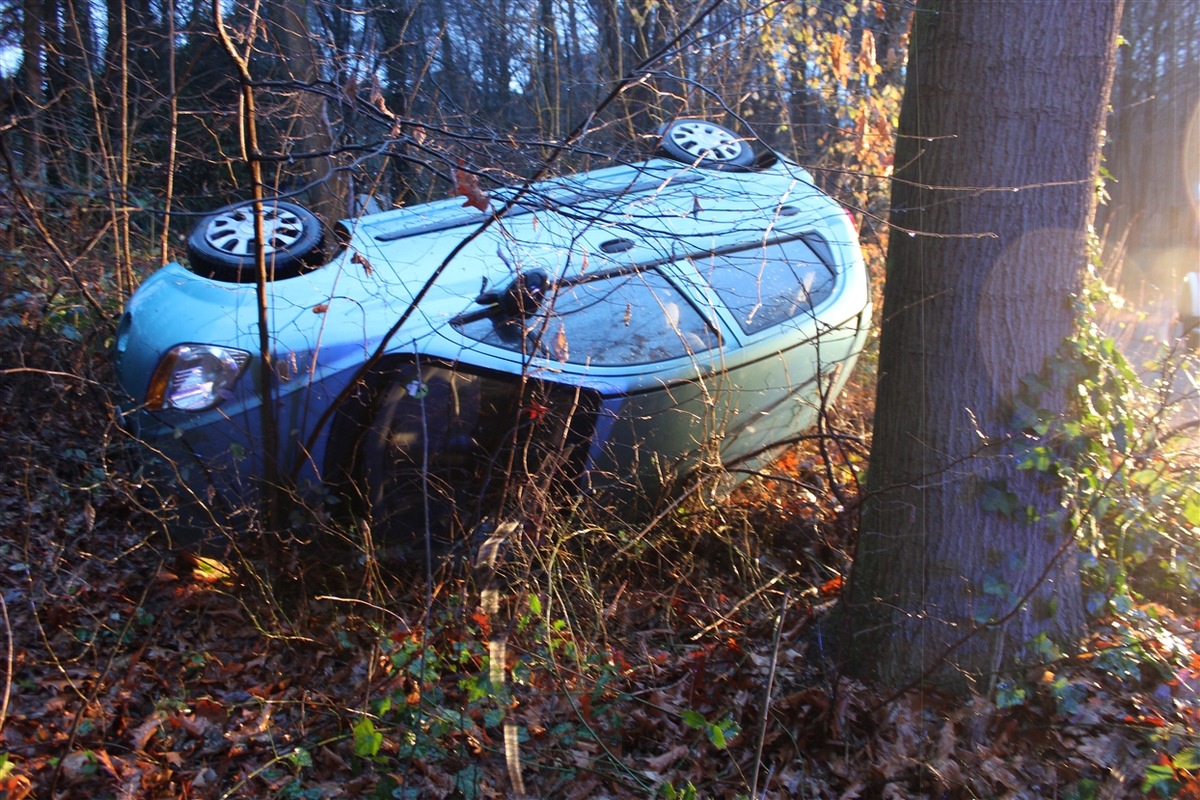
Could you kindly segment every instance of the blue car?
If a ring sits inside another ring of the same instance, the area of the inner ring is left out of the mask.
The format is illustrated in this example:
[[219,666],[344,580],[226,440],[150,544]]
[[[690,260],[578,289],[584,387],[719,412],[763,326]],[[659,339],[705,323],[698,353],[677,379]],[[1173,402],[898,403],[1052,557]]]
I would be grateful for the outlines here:
[[[461,177],[458,197],[343,220],[341,250],[325,257],[320,222],[306,209],[282,200],[225,207],[203,220],[189,238],[189,266],[173,263],[150,275],[132,297],[120,322],[114,353],[118,379],[128,396],[126,426],[155,452],[186,496],[250,508],[268,479],[341,501],[377,530],[467,529],[535,487],[586,494],[621,507],[668,492],[695,472],[761,467],[815,423],[843,386],[868,333],[871,309],[867,274],[851,217],[797,164],[709,122],[679,119],[664,128],[652,158],[486,194],[469,175]],[[260,308],[256,254],[262,249],[269,274]]]

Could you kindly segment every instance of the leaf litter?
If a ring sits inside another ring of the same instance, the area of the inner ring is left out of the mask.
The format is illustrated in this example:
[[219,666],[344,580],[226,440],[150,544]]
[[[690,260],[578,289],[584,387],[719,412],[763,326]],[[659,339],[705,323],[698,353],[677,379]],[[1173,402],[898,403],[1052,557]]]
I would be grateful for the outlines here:
[[[497,616],[483,613],[470,578],[445,570],[434,587],[390,575],[386,614],[364,588],[380,577],[352,560],[333,569],[301,548],[287,561],[265,551],[229,565],[175,558],[160,537],[162,499],[140,487],[104,404],[84,390],[45,392],[25,377],[7,382],[0,506],[0,593],[5,671],[0,718],[0,794],[6,798],[511,797],[514,751],[527,797],[602,798],[668,797],[758,798],[1199,798],[1200,655],[1195,614],[1155,605],[1153,631],[1133,629],[1125,618],[1098,620],[1084,656],[1014,676],[1025,689],[1020,703],[915,690],[897,697],[837,674],[836,657],[811,630],[840,593],[854,523],[808,452],[792,452],[775,469],[804,481],[754,481],[706,518],[688,548],[661,539],[594,587],[602,612],[594,621],[568,620],[558,588],[536,581],[509,587]],[[488,681],[488,637],[506,635],[504,688]],[[838,413],[866,420],[865,399],[851,395]],[[1134,645],[1144,656],[1113,667]],[[23,340],[5,343],[8,349],[40,346]]]

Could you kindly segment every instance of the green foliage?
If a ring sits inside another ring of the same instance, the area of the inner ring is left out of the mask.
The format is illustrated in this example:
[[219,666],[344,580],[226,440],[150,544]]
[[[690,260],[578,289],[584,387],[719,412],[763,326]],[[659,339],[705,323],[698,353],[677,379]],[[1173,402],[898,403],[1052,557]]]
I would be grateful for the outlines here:
[[1020,602],[1020,596],[1008,582],[1012,576],[1020,574],[1023,568],[1023,560],[1015,553],[1009,553],[997,564],[984,572],[980,585],[981,594],[976,600],[974,608],[974,620],[981,624],[995,622],[1008,613]]
[[484,776],[483,771],[477,764],[471,764],[454,775],[454,784],[457,791],[465,800],[476,800],[484,795],[481,790],[482,781]]
[[1070,787],[1064,795],[1064,800],[1094,800],[1098,797],[1099,785],[1096,780],[1086,779],[1082,779],[1077,783]]
[[678,789],[668,783],[661,786],[659,793],[667,800],[696,800],[698,796],[697,791],[692,783],[688,780],[682,788]]
[[[1041,374],[1025,378],[1020,396],[1014,402],[1012,425],[1022,434],[1012,441],[1012,451],[1021,469],[1040,474],[1063,488],[1068,501],[1055,516],[1064,529],[1075,533],[1080,541],[1088,592],[1088,609],[1094,616],[1125,615],[1147,598],[1178,602],[1200,597],[1200,488],[1194,480],[1194,455],[1173,453],[1167,436],[1170,413],[1164,386],[1148,385],[1095,322],[1098,305],[1117,302],[1098,281],[1078,301],[1081,326]],[[981,501],[989,510],[1008,515],[1021,514],[1017,499],[1002,485],[985,486]],[[1072,387],[1069,413],[1064,416],[1042,406],[1040,400],[1054,386]],[[1167,376],[1192,367],[1177,354],[1165,351],[1155,370]]]
[[301,747],[298,747],[286,755],[287,759],[296,770],[298,771],[304,768],[312,767],[313,763],[311,755],[307,750]]
[[383,734],[378,731],[373,721],[367,717],[362,717],[352,728],[355,755],[363,758],[374,759],[378,754],[383,742]]
[[736,722],[729,716],[724,717],[720,721],[713,723],[708,722],[704,715],[694,710],[684,710],[681,715],[682,720],[689,728],[704,732],[709,742],[718,749],[725,750],[731,739],[738,735],[740,729]]
[[285,800],[321,800],[325,795],[325,791],[318,787],[313,787],[305,788],[300,780],[293,780],[284,787],[279,796]]
[[1185,773],[1193,773],[1200,769],[1200,751],[1193,749],[1185,749],[1172,756],[1161,755],[1158,762],[1148,768],[1140,790],[1147,795],[1153,793],[1162,798],[1174,797],[1184,785],[1183,781],[1188,777]]
[[1029,696],[1028,687],[1019,681],[1003,681],[997,686],[995,702],[998,708],[1009,708],[1024,705]]
[[1087,696],[1088,692],[1086,687],[1065,677],[1057,676],[1052,681],[1050,685],[1050,691],[1055,703],[1056,710],[1060,716],[1070,716],[1076,714],[1080,709],[1083,702]]
[[[1171,631],[1168,605],[1189,609],[1200,599],[1200,490],[1195,479],[1197,453],[1175,447],[1170,438],[1169,378],[1196,367],[1188,358],[1165,348],[1148,370],[1166,376],[1159,384],[1145,381],[1096,322],[1098,305],[1117,301],[1097,281],[1079,300],[1080,328],[1039,375],[1027,377],[1013,407],[1014,436],[1009,451],[1019,466],[1061,490],[1065,501],[1050,521],[1076,536],[1080,548],[1088,612],[1105,623],[1093,644],[1089,667],[1114,680],[1120,691],[1138,692],[1148,682],[1168,681],[1192,660],[1192,647]],[[1058,716],[1081,714],[1096,686],[1049,673],[1040,686],[1014,679],[998,684],[993,701],[999,709],[1028,708],[1035,696],[1051,701]],[[1193,737],[1178,735],[1152,721],[1148,738],[1167,752],[1145,774],[1141,787],[1143,794],[1172,798],[1199,761]],[[999,564],[979,582],[976,621],[989,623],[1018,600],[1008,585],[1011,565]],[[983,485],[979,499],[990,512],[1012,516],[1023,513],[1018,499],[1002,484]],[[1042,663],[1055,663],[1064,657],[1059,647],[1043,635],[1026,644]],[[1045,407],[1041,400],[1057,388],[1070,387],[1070,405],[1065,415]],[[1071,798],[1094,798],[1097,784],[1082,780],[1070,789]]]
[[[494,748],[510,734],[512,708],[552,685],[560,685],[572,698],[576,713],[538,733],[541,747],[552,742],[566,752],[582,741],[600,741],[602,732],[619,729],[620,722],[613,709],[615,702],[630,700],[622,691],[622,667],[602,651],[590,652],[585,644],[576,641],[566,620],[552,616],[537,594],[531,593],[515,604],[516,615],[504,634],[506,666],[497,673],[490,662],[496,639],[492,618],[453,599],[431,615],[428,631],[403,633],[376,627],[379,655],[386,671],[380,681],[389,688],[371,702],[368,712],[353,725],[352,734],[355,755],[387,771],[394,760],[405,762],[414,759],[445,766],[458,794],[466,798],[484,797],[493,775],[476,761],[480,748]],[[733,734],[730,722],[714,725],[707,735],[716,742]],[[515,731],[518,742],[527,742],[530,734],[521,726]],[[381,793],[381,797],[406,797],[397,785],[397,794]]]

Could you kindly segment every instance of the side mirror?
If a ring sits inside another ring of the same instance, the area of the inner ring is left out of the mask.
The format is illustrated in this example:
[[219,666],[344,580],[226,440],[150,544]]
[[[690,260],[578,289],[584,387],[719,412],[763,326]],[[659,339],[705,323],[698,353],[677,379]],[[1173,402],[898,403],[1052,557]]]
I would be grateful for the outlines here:
[[518,274],[505,290],[495,299],[503,317],[525,319],[536,313],[542,304],[546,293],[551,287],[550,277],[543,270],[533,270]]

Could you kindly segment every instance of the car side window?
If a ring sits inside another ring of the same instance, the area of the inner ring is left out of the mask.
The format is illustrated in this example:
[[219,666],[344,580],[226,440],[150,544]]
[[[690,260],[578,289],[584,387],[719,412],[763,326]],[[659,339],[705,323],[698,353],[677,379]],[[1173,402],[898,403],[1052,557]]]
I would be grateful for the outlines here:
[[711,285],[721,300],[731,311],[741,329],[748,334],[754,334],[798,316],[808,314],[832,294],[835,276],[803,237],[754,248],[693,258],[696,269]]
[[692,304],[656,270],[650,269],[558,286],[548,295],[538,312],[527,319],[494,317],[464,323],[462,330],[467,336],[492,345],[560,362],[604,366],[634,365],[669,360],[705,351],[719,345],[719,337]]

